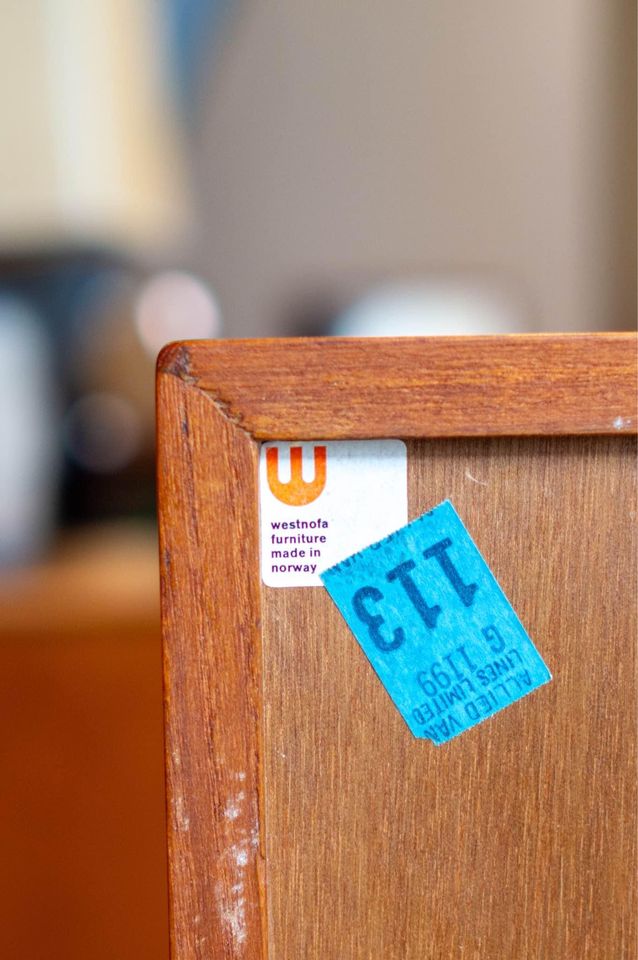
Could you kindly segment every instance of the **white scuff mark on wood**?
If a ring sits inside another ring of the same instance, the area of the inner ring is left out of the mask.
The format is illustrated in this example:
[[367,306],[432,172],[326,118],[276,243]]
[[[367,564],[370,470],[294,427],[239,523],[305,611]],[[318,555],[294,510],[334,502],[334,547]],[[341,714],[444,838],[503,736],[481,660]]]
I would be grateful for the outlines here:
[[183,796],[180,795],[175,798],[174,807],[175,817],[179,831],[188,832],[190,825],[190,818],[185,808],[185,804]]
[[240,771],[235,774],[236,779],[240,781],[240,782],[244,782],[246,779],[246,774],[244,771]]
[[[218,913],[222,925],[231,939],[235,948],[241,947],[246,941],[248,936],[246,914],[247,906],[245,882],[245,871],[255,856],[254,849],[259,847],[259,822],[254,822],[249,828],[233,822],[233,836],[240,838],[227,847],[224,856],[226,862],[225,872],[228,878],[225,885],[219,880],[215,885],[215,896]],[[233,796],[226,809],[226,818],[232,822],[237,819],[246,795],[243,790]],[[239,809],[236,817],[234,814],[235,807]]]
[[233,903],[222,908],[221,913],[221,918],[222,922],[228,929],[235,944],[238,945],[245,943],[247,936],[245,906],[245,899],[239,896]]
[[215,890],[220,920],[230,936],[235,946],[241,946],[247,940],[246,911],[246,903],[244,895],[244,882],[240,879],[230,887],[230,897],[225,897],[222,883],[216,883]]
[[241,791],[230,799],[224,811],[225,818],[229,820],[234,820],[238,818],[242,809],[242,803],[245,799],[245,795],[244,791]]
[[465,472],[465,477],[471,481],[480,485],[486,486],[489,484],[485,481],[483,481],[476,478],[467,470]]
[[246,847],[245,841],[241,843],[233,846],[235,864],[239,867],[245,867],[248,863],[248,851]]
[[621,430],[627,428],[631,426],[631,418],[625,418],[619,415],[614,419],[613,424],[614,429]]

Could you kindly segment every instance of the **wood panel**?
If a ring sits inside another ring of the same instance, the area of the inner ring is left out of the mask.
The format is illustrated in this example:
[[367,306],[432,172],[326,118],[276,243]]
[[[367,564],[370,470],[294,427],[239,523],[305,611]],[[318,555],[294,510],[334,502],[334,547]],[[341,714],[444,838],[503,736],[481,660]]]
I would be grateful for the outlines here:
[[[514,555],[513,578],[527,604],[542,603],[539,644],[554,668],[551,644],[567,644],[570,678],[583,666],[573,658],[584,629],[575,616],[614,582],[618,600],[600,602],[600,620],[625,656],[628,635],[613,632],[626,600],[614,578],[621,532],[614,509],[629,510],[617,460],[624,434],[636,432],[634,335],[572,336],[359,341],[335,340],[176,343],[164,349],[158,361],[158,449],[172,951],[174,960],[258,960],[320,956],[409,956],[410,938],[434,951],[458,927],[466,955],[488,960],[498,935],[513,947],[546,935],[548,903],[529,884],[548,863],[559,872],[560,916],[567,925],[559,944],[583,941],[592,959],[600,943],[631,944],[630,932],[621,926],[623,888],[619,860],[604,860],[603,872],[620,904],[607,925],[582,926],[571,886],[582,863],[591,870],[591,842],[606,854],[612,839],[624,843],[610,796],[625,803],[625,770],[613,703],[584,683],[554,684],[534,695],[535,712],[521,713],[521,704],[445,750],[430,752],[408,739],[396,711],[382,711],[361,658],[322,591],[285,591],[265,604],[267,655],[262,657],[261,594],[258,567],[257,440],[513,435],[610,435],[606,441],[557,441],[564,446],[438,446],[429,440],[422,450],[423,489],[412,479],[412,496],[432,503],[456,490],[455,451],[491,451],[493,469],[502,453],[509,468],[491,482],[472,472],[464,481],[495,521],[481,527],[457,504],[496,568]],[[559,748],[569,755],[580,732],[560,709],[583,721],[593,784],[609,791],[613,782],[603,764],[617,756],[618,780],[597,811],[577,807],[585,793],[570,786],[566,762],[557,781],[575,811],[569,829],[580,829],[580,848],[567,829],[552,784]],[[586,567],[579,546],[591,540],[603,560],[603,547],[592,531],[596,509],[609,536],[605,567]],[[486,795],[481,778],[497,792],[473,832],[460,804]],[[567,688],[569,696],[556,706],[565,740],[553,747],[551,711],[538,709]],[[480,882],[478,866],[500,870],[506,889],[500,914],[496,886]],[[423,835],[416,834],[416,806],[404,798],[422,790],[420,814],[434,810]],[[394,884],[400,840],[418,844],[411,859],[405,852],[401,888]],[[494,814],[499,798],[527,798],[535,792],[535,804]],[[594,660],[610,688],[620,684],[612,661]],[[519,740],[491,733],[508,729],[521,714],[527,725]],[[460,917],[435,898],[435,887],[452,896]],[[606,721],[597,744],[587,710]],[[445,826],[457,848],[432,833],[435,823]],[[536,911],[525,924],[515,912],[521,903]],[[612,654],[596,635],[595,657]],[[605,501],[617,481],[623,498]],[[583,887],[588,912],[595,884]],[[457,861],[465,865],[471,886],[464,885]],[[342,816],[344,795],[358,799]],[[539,534],[555,532],[560,550]],[[352,668],[350,684],[344,686],[342,666]],[[284,625],[292,622],[298,650]],[[402,912],[386,905],[403,898]],[[633,735],[633,717],[627,717],[627,737]],[[437,794],[437,778],[451,790]],[[429,876],[425,902],[420,883]],[[390,953],[374,954],[382,941]]]
[[576,439],[424,441],[409,444],[411,516],[450,496],[553,673],[553,682],[442,747],[413,738],[324,590],[264,588],[263,617],[266,719],[267,850],[271,960],[448,960],[518,960],[522,958],[606,960],[635,954],[635,659],[633,514],[634,444],[626,439]]

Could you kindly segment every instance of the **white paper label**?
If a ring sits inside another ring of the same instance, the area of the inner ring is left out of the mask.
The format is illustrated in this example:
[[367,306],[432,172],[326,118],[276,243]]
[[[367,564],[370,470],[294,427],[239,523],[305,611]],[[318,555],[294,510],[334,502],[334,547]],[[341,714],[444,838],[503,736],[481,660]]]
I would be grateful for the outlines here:
[[273,587],[322,586],[319,573],[407,523],[407,453],[405,444],[398,440],[360,440],[356,441],[269,442],[261,445],[259,473],[260,493],[261,567],[263,583]]

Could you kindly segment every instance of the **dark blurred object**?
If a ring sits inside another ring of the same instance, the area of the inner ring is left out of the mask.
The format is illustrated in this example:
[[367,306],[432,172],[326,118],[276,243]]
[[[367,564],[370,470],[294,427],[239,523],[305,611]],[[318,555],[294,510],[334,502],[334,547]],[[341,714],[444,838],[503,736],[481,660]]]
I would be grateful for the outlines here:
[[154,361],[163,344],[176,339],[216,337],[221,331],[220,312],[213,292],[194,276],[176,270],[163,271],[144,277],[127,272],[112,275],[108,284],[102,277],[97,296],[84,296],[82,321],[75,333],[67,358],[67,379],[72,397],[63,422],[63,437],[68,466],[64,503],[66,521],[94,520],[134,514],[151,519],[154,507]]
[[[197,278],[181,270],[151,272],[112,256],[87,254],[69,259],[62,258],[38,264],[14,263],[4,283],[12,302],[21,302],[23,314],[36,314],[41,338],[47,342],[51,357],[49,378],[55,377],[57,404],[55,419],[51,408],[42,407],[50,422],[48,439],[56,463],[64,457],[62,490],[58,491],[58,471],[48,473],[50,505],[60,503],[60,521],[65,524],[136,515],[151,520],[154,508],[154,359],[162,345],[173,339],[216,337],[221,333],[220,311],[214,293]],[[21,383],[26,395],[41,396],[44,383]],[[12,406],[10,416],[18,420]],[[37,369],[36,357],[30,369]]]
[[38,315],[25,301],[17,297],[0,296],[0,567],[30,561],[49,545],[56,517],[61,457],[57,440],[59,425],[51,345]]
[[[133,304],[138,288],[155,266],[178,255],[192,227],[183,133],[177,113],[169,59],[169,31],[164,10],[150,0],[130,4],[123,0],[65,0],[59,3],[37,0],[32,4],[11,4],[3,13],[0,54],[4,69],[15,80],[0,92],[0,121],[4,134],[0,168],[0,295],[18,298],[37,319],[40,334],[49,345],[59,407],[40,404],[57,459],[65,458],[60,501],[55,469],[47,469],[50,505],[61,501],[63,522],[111,517],[133,512],[151,517],[153,505],[152,425],[153,363],[136,336]],[[46,387],[35,356],[30,368],[23,368],[22,394],[41,398]],[[36,444],[36,433],[22,417],[23,445]],[[31,477],[24,475],[25,489],[41,480],[34,468]],[[99,364],[94,360],[98,342],[108,345]],[[99,376],[89,375],[86,358],[100,368]],[[2,410],[0,416],[20,418],[20,410]],[[28,411],[24,395],[15,402]]]

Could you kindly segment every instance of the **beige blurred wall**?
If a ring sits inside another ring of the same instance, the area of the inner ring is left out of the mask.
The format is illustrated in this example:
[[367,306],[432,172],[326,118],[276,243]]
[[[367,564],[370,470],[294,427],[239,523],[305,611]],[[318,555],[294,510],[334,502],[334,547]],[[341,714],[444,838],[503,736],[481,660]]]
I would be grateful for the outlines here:
[[220,295],[228,334],[243,336],[280,332],[291,299],[352,283],[352,278],[377,279],[453,273],[482,273],[514,293],[531,328],[568,330],[630,327],[635,322],[636,194],[635,4],[626,0],[541,0],[525,4],[509,0],[388,2],[377,0],[284,0],[268,3],[243,0],[211,74],[196,159],[201,234],[194,259]]

